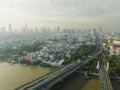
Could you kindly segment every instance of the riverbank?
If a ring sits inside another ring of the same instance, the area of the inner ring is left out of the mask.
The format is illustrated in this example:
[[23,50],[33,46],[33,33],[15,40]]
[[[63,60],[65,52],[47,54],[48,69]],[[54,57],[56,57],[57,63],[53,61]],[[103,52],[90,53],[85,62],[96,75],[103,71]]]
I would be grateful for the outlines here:
[[[13,90],[18,87],[24,84],[25,83],[35,79],[47,73],[51,70],[51,68],[38,66],[39,65],[25,65],[17,63],[12,65],[10,63],[4,62],[0,62],[0,90]],[[84,79],[84,75],[77,72],[76,72],[72,74],[67,77],[53,86],[50,90],[99,90],[99,80],[98,76],[90,76],[90,79]],[[120,83],[117,82],[117,80],[113,79],[111,80],[112,84],[112,85],[114,89],[115,90],[119,90],[120,87]]]

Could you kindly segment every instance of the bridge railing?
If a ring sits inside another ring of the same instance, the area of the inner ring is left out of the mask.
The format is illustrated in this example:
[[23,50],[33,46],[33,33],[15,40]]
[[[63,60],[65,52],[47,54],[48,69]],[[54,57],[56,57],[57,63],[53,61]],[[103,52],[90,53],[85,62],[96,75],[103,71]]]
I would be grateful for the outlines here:
[[83,62],[79,62],[79,63],[65,70],[56,76],[51,78],[47,79],[44,81],[40,83],[39,83],[36,85],[28,89],[29,90],[37,90],[37,89],[41,90],[45,90],[53,85],[64,78],[69,75],[75,71],[77,71],[75,70],[79,68],[79,67],[82,63]]
[[99,82],[100,90],[113,90],[109,77],[109,75],[105,68],[103,67],[101,67],[100,70]]
[[[15,89],[16,90],[22,90],[26,88],[33,87],[33,88],[36,87],[42,87],[40,88],[45,87],[47,87],[45,86],[49,84],[49,83],[54,81],[54,83],[51,83],[48,87],[54,84],[60,80],[61,79],[67,76],[75,71],[81,66],[87,63],[91,60],[93,59],[102,52],[103,49],[102,48],[99,52],[90,58],[82,62],[80,62],[72,66],[68,67],[67,66],[67,70],[66,68],[63,72],[59,72],[61,73],[57,75],[59,76],[47,77],[45,76],[48,76],[54,72],[60,69],[57,68],[57,69],[50,72],[43,76],[29,82]],[[36,81],[41,83],[38,83],[36,85]],[[40,81],[41,78],[42,81],[41,82]],[[30,90],[32,90],[31,88]],[[42,90],[41,88],[40,90]]]
[[57,76],[47,79],[44,81],[40,83],[39,83],[32,87],[27,90],[37,90],[37,89],[41,90],[45,90],[53,85],[64,78],[69,75],[75,71],[81,66],[87,63],[91,60],[93,59],[102,52],[102,48],[97,54],[92,57],[88,59],[83,62],[79,62],[79,63],[71,67],[70,67],[59,74]]
[[35,83],[35,82],[46,79],[48,76],[49,75],[58,70],[59,70],[59,68],[55,68],[57,69],[54,69],[48,73],[43,76],[37,78],[22,85],[16,88],[15,90],[22,90],[28,86]]

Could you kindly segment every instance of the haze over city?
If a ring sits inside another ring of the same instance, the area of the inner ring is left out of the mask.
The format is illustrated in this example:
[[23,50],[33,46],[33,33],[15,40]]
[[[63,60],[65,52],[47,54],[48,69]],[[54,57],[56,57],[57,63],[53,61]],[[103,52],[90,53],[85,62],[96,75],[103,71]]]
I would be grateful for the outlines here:
[[120,22],[119,24],[120,18],[120,0],[78,0],[0,0],[0,27],[7,26],[10,22],[15,28],[19,28],[22,27],[26,24],[31,27],[39,27],[46,26],[50,28],[54,28],[56,26],[61,26],[61,28],[91,28],[103,26],[104,30],[119,30],[120,26]]
[[0,90],[120,90],[120,0],[0,0]]

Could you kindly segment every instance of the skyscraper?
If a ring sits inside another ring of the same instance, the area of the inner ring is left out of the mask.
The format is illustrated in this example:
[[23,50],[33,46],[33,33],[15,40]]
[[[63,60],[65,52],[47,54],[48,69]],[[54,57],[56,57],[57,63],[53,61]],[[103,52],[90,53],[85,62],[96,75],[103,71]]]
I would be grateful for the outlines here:
[[8,29],[9,27],[9,32],[12,32],[12,26],[10,22]]
[[29,30],[28,29],[28,25],[26,23],[25,27],[25,31]]
[[102,27],[100,27],[99,30],[100,34],[102,31]]

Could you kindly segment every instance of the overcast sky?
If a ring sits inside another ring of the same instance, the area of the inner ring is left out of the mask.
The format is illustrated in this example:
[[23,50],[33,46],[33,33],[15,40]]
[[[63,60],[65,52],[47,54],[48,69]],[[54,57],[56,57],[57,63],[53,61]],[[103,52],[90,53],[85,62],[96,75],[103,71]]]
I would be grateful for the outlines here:
[[62,27],[71,28],[92,28],[101,26],[106,29],[120,29],[120,0],[0,0],[0,26],[6,26],[9,24],[7,23],[12,23],[13,25],[14,26],[19,28],[20,27],[27,23],[29,26],[34,27],[49,26],[47,27],[53,28],[58,25]]

